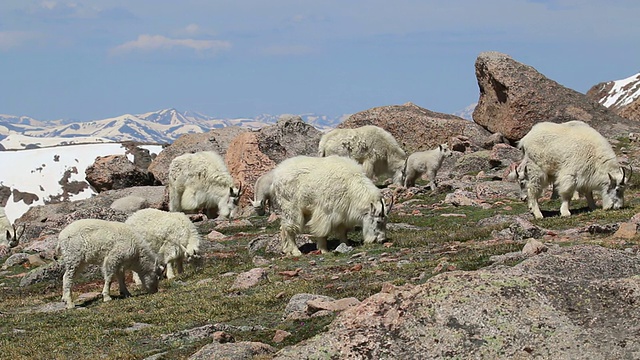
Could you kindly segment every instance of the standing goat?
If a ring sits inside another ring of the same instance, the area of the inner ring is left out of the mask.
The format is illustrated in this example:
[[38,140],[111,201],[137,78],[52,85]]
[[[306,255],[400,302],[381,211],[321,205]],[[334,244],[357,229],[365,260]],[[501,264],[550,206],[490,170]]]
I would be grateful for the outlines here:
[[402,185],[403,170],[406,158],[406,154],[391,134],[378,126],[368,125],[352,129],[334,129],[323,135],[319,143],[318,155],[322,157],[332,155],[345,156],[353,159],[363,166],[365,174],[371,179],[386,175],[392,177],[393,184]]
[[445,158],[453,155],[447,144],[440,144],[437,148],[430,150],[412,153],[407,159],[405,163],[404,174],[404,187],[414,187],[416,179],[426,173],[428,177],[429,182],[428,186],[431,190],[435,190],[436,186],[435,180],[437,171],[439,170]]
[[[141,233],[153,251],[157,253],[162,264],[166,266],[166,272],[168,280],[174,278],[176,274],[183,272],[183,261],[197,255],[200,245],[201,238],[197,228],[185,214],[176,212],[168,212],[151,208],[138,210],[138,211],[129,216],[125,223],[131,226]],[[134,275],[135,283],[140,283],[139,278]]]
[[71,290],[75,274],[80,271],[88,264],[100,265],[104,281],[102,293],[104,301],[111,301],[110,286],[114,276],[118,282],[121,296],[132,296],[126,288],[124,270],[133,270],[139,274],[143,287],[148,293],[155,293],[158,289],[159,276],[163,270],[158,263],[157,255],[153,251],[140,233],[130,226],[124,223],[94,219],[81,219],[73,222],[65,227],[59,234],[56,252],[61,255],[65,270],[63,277],[63,288],[62,301],[66,302],[67,308],[73,308],[74,304],[71,295]]
[[271,212],[273,209],[273,199],[272,192],[271,188],[273,180],[273,171],[269,171],[259,177],[256,181],[254,188],[254,198],[251,203],[254,209],[259,216],[263,216],[265,213],[267,204]]
[[618,209],[624,206],[624,193],[626,184],[631,176],[631,171],[621,166],[609,142],[602,135],[585,123],[576,121],[563,124],[544,122],[538,123],[520,140],[518,147],[523,150],[527,172],[527,196],[530,209],[536,218],[543,218],[537,200],[549,182],[553,182],[562,201],[560,212],[560,216],[570,216],[569,205],[576,190],[585,196],[590,209],[595,209],[596,205],[593,196],[593,191],[600,191],[603,209]]
[[386,206],[380,191],[364,173],[362,167],[352,159],[336,156],[320,158],[316,157],[299,156],[282,161],[274,170],[272,189],[281,211],[281,232],[282,250],[285,255],[301,255],[295,241],[296,234],[306,231],[314,238],[320,251],[327,252],[327,237],[332,234],[338,237],[342,243],[347,243],[347,232],[361,225],[365,243],[381,242],[386,239],[386,220],[392,205]]
[[242,188],[235,188],[233,179],[220,155],[213,151],[204,151],[200,152],[183,154],[173,159],[169,167],[169,210],[173,212],[180,212],[191,213],[204,209],[207,217],[214,218],[219,215],[225,218],[234,217],[241,193]]

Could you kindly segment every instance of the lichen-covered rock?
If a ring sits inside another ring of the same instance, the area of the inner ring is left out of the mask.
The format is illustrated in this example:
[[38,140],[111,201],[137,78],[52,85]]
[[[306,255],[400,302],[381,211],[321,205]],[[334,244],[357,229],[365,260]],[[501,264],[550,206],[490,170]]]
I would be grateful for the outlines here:
[[512,267],[499,266],[471,272],[455,271],[436,275],[423,284],[398,287],[385,284],[381,292],[342,312],[323,334],[277,352],[274,360],[327,358],[354,359],[413,359],[472,358],[511,359],[516,358],[587,359],[636,358],[640,352],[637,334],[640,329],[640,307],[631,305],[640,301],[640,259],[636,255],[596,246],[583,245],[540,254]]
[[[459,136],[463,136],[467,139],[472,150],[477,150],[487,143],[492,143],[487,139],[492,135],[479,125],[475,123],[453,115],[434,112],[410,103],[406,104],[377,107],[356,113],[340,124],[337,128],[354,128],[366,125],[376,125],[390,132],[405,151],[409,153],[428,150]],[[453,149],[459,150],[459,147]]]

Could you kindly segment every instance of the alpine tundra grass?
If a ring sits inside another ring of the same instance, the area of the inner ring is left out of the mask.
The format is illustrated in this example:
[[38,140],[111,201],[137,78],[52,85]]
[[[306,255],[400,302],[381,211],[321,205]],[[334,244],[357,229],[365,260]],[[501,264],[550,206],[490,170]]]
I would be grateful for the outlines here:
[[[18,286],[21,277],[28,269],[19,264],[0,272],[0,347],[3,358],[14,359],[74,358],[141,359],[159,353],[166,353],[164,358],[185,359],[211,341],[210,337],[192,338],[180,335],[186,330],[217,323],[238,341],[259,341],[280,348],[297,343],[322,331],[335,317],[331,316],[300,320],[282,320],[285,308],[291,296],[301,293],[313,293],[337,298],[353,297],[362,300],[380,291],[384,283],[399,285],[423,283],[440,271],[477,269],[489,265],[491,256],[521,250],[525,241],[493,240],[493,233],[509,227],[510,221],[482,228],[476,225],[479,220],[499,215],[528,215],[526,204],[518,200],[503,199],[489,209],[474,207],[457,207],[443,204],[444,194],[431,193],[412,198],[411,207],[419,212],[394,210],[390,215],[388,234],[389,241],[382,244],[361,244],[362,235],[356,231],[349,233],[349,240],[355,243],[353,252],[345,254],[332,253],[324,254],[309,253],[294,257],[283,257],[260,250],[255,254],[246,250],[250,241],[260,235],[277,235],[279,222],[268,223],[264,217],[249,218],[253,226],[220,231],[228,236],[204,252],[202,263],[197,266],[186,264],[185,271],[173,279],[161,281],[158,294],[148,295],[132,285],[133,297],[104,303],[99,298],[87,301],[73,310],[47,312],[42,310],[60,300],[61,282],[44,283],[24,288]],[[586,211],[586,201],[576,201],[574,216],[561,218],[551,210],[549,217],[531,222],[545,229],[558,232],[569,228],[626,221],[640,210],[639,191],[633,180],[627,195],[627,207],[613,211]],[[255,268],[253,261],[256,254],[268,260],[268,280],[247,290],[230,290],[236,274]],[[619,240],[595,232],[560,244],[589,243],[618,248],[638,246],[638,238]],[[76,293],[100,291],[101,277],[84,273],[76,279]],[[292,333],[282,343],[273,342],[276,329]],[[203,237],[211,230],[211,223],[198,227]],[[557,209],[557,203],[541,202],[542,209]],[[339,242],[331,239],[329,248],[335,248]]]

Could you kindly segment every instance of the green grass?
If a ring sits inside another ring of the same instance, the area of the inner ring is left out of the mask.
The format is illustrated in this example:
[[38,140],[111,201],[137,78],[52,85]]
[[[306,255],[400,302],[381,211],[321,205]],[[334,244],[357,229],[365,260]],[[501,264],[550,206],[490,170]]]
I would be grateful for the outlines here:
[[[238,341],[261,341],[279,349],[311,337],[325,329],[335,316],[298,320],[283,320],[284,310],[291,296],[301,293],[312,293],[338,298],[353,297],[362,300],[380,291],[384,283],[399,285],[424,283],[434,275],[434,270],[443,260],[461,270],[474,270],[488,265],[490,256],[521,250],[523,243],[511,241],[492,241],[492,232],[508,227],[512,223],[506,222],[489,227],[478,227],[479,220],[497,215],[519,215],[527,213],[526,204],[516,200],[505,200],[489,209],[468,206],[457,207],[440,204],[446,194],[430,194],[415,196],[414,205],[420,205],[421,215],[392,213],[390,222],[417,226],[419,231],[398,227],[388,231],[389,244],[361,244],[362,237],[358,232],[349,233],[349,239],[354,242],[355,252],[344,254],[305,255],[292,258],[267,253],[249,254],[247,244],[259,234],[277,234],[279,223],[266,223],[266,218],[252,217],[253,226],[220,231],[231,237],[221,242],[225,249],[204,259],[198,267],[187,265],[185,272],[172,281],[161,281],[159,294],[147,295],[130,285],[134,297],[104,303],[100,299],[84,304],[82,308],[49,313],[24,312],[34,306],[60,301],[61,282],[44,283],[25,288],[18,288],[19,278],[10,276],[26,272],[25,268],[16,266],[0,277],[3,288],[0,294],[0,346],[2,358],[76,358],[139,359],[161,352],[167,352],[167,358],[184,359],[212,340],[208,338],[189,342],[184,340],[164,341],[166,335],[209,324],[226,324],[233,327],[228,331]],[[608,224],[627,220],[639,211],[638,188],[631,186],[627,208],[616,211],[577,211],[568,219],[557,216],[532,221],[535,225],[556,231],[593,224]],[[256,254],[273,260],[267,268],[268,280],[248,290],[229,290],[235,277],[224,274],[242,272],[254,268],[252,260]],[[581,241],[619,248],[637,245],[638,239],[610,242],[605,235],[586,235]],[[83,276],[75,281],[74,292],[76,296],[82,291],[101,291],[100,278]],[[281,343],[273,343],[275,330],[284,330],[293,334]],[[543,211],[551,212],[559,210],[559,201],[540,202]],[[137,322],[152,325],[137,331],[124,330]],[[571,210],[587,207],[583,199],[572,204]],[[280,272],[300,269],[298,276],[286,277]],[[254,326],[255,330],[242,330],[241,326]],[[337,246],[337,241],[331,241],[329,246]],[[462,215],[446,217],[446,213]],[[211,228],[201,228],[204,234]]]

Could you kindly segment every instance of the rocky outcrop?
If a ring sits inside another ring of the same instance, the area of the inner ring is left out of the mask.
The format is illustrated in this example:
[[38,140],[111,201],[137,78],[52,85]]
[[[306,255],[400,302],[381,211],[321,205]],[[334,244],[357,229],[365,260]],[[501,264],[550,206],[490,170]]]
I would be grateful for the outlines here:
[[[375,125],[383,128],[393,135],[404,150],[410,153],[417,151],[429,150],[443,143],[448,143],[453,139],[462,137],[468,141],[468,145],[474,150],[482,148],[485,143],[489,142],[490,133],[475,123],[453,115],[434,112],[411,103],[406,104],[377,107],[354,114],[337,127],[340,128],[354,128],[366,125]],[[465,149],[455,148],[460,151]]]
[[382,359],[486,358],[499,359],[528,358],[562,359],[583,359],[636,358],[640,352],[637,334],[640,329],[640,308],[632,305],[640,301],[640,259],[633,254],[596,246],[582,245],[569,248],[561,248],[532,257],[513,267],[498,266],[472,272],[454,271],[435,276],[422,285],[397,287],[386,284],[381,292],[344,311],[329,327],[327,332],[276,353],[275,359],[313,359],[317,358]]
[[150,186],[156,184],[153,176],[144,169],[136,166],[124,155],[109,155],[107,156],[101,156],[97,157],[94,163],[86,168],[85,172],[87,181],[95,191],[99,193],[108,190],[114,190],[127,188],[135,186]]
[[636,121],[640,121],[640,97],[623,108],[618,112],[619,115],[628,119]]
[[473,120],[492,132],[498,132],[504,135],[509,141],[514,142],[523,137],[534,124],[542,121],[563,122],[573,120],[583,120],[607,137],[612,138],[627,134],[638,127],[638,123],[625,119],[581,93],[565,87],[546,77],[530,66],[517,62],[508,55],[496,52],[482,52],[475,61],[475,70],[480,92],[479,102],[473,113]]
[[242,183],[245,190],[242,199],[242,204],[246,205],[253,196],[253,186],[258,177],[272,169],[279,163],[287,158],[300,155],[316,155],[320,138],[322,133],[311,125],[307,124],[298,116],[282,116],[275,125],[265,127],[257,131],[247,132],[239,135],[232,141],[226,153],[225,160],[233,178]]
[[148,169],[153,175],[156,180],[165,185],[167,184],[167,178],[169,166],[172,160],[176,157],[186,153],[194,153],[200,151],[215,151],[224,157],[229,146],[233,139],[240,134],[250,130],[235,126],[212,130],[206,133],[188,134],[183,135],[170,145],[163,149],[150,164]]

